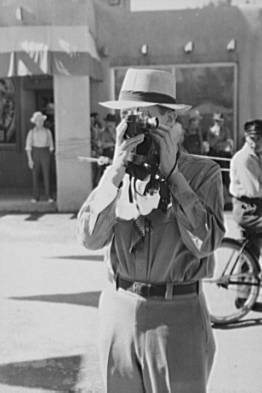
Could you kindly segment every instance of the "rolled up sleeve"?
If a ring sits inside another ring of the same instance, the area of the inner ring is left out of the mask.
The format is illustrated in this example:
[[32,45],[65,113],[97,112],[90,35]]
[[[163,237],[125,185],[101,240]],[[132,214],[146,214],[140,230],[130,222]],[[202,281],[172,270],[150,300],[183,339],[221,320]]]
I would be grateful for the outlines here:
[[112,182],[112,178],[114,174],[114,169],[110,166],[105,171],[97,187],[91,193],[82,206],[78,214],[78,236],[83,245],[87,248],[92,249],[99,249],[104,247],[111,241],[113,234],[113,229],[116,217],[116,203],[119,191],[119,190]]
[[31,151],[32,149],[32,131],[31,129],[28,133],[26,140],[25,149],[27,151]]

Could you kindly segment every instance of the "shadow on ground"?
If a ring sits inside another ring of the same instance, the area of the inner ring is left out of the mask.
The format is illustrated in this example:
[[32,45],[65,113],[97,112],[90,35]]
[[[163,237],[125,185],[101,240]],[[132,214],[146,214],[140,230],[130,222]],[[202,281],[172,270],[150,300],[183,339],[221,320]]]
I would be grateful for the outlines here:
[[103,262],[104,260],[104,255],[100,255],[96,254],[97,255],[74,255],[56,256],[48,257],[45,259],[49,259],[54,260],[52,259],[60,260],[58,259],[65,260],[75,260],[82,261],[80,260],[87,261],[92,261],[96,262],[99,261]]
[[[11,363],[0,365],[0,383],[7,385],[50,390],[62,393],[81,392],[85,393],[89,392],[96,393],[102,393],[101,378],[98,369],[97,359],[94,361],[89,359],[88,366],[87,365],[87,358],[83,360],[82,356],[76,355],[77,356],[61,357]],[[80,384],[84,387],[81,389],[79,388]],[[82,374],[84,374],[84,379]]]
[[79,305],[83,306],[98,307],[99,299],[101,291],[95,291],[93,292],[84,292],[69,294],[57,294],[39,295],[19,297],[9,297],[13,300],[40,301],[45,302],[62,303],[74,305],[80,306]]
[[[262,317],[257,317],[259,318],[248,318],[229,323],[222,325],[213,323],[213,328],[218,329],[226,330],[242,328],[253,327],[257,326],[262,325]],[[262,313],[262,304],[261,302],[257,302],[252,306],[252,311],[258,312]]]
[[27,218],[26,216],[25,221],[36,221],[43,217],[44,215],[44,213],[32,212],[34,213],[31,213]]
[[227,330],[243,328],[259,326],[262,325],[262,318],[253,318],[251,319],[247,319],[234,322],[223,325],[213,324],[213,328],[216,329]]

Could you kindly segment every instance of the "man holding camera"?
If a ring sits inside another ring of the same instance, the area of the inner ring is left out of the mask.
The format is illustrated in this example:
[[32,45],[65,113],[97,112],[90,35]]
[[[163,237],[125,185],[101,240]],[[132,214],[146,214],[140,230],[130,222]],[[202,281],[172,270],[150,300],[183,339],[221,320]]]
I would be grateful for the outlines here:
[[[79,231],[83,244],[90,249],[98,249],[108,245],[108,267],[112,280],[100,298],[99,312],[100,318],[100,355],[104,382],[108,393],[204,393],[213,361],[215,346],[204,295],[201,288],[201,279],[213,274],[213,252],[219,245],[224,234],[222,181],[219,166],[209,159],[191,156],[179,150],[178,137],[174,131],[177,114],[182,113],[191,107],[176,103],[174,76],[168,72],[150,69],[128,69],[117,101],[103,102],[106,107],[132,113],[132,125],[129,116],[125,115],[116,130],[116,142],[113,163],[107,168],[98,185],[83,205],[78,216]],[[154,122],[146,121],[141,128],[141,119],[157,118],[156,126],[148,126]],[[137,131],[130,135],[130,128]],[[146,139],[148,144],[141,149]]]

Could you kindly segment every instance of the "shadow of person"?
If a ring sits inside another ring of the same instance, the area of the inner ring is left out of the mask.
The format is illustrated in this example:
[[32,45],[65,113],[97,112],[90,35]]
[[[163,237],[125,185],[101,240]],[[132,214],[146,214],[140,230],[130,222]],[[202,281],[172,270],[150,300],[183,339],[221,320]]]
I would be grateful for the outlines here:
[[74,387],[77,381],[81,362],[81,356],[77,355],[76,356],[62,357],[44,359],[11,363],[0,365],[0,383],[12,386],[16,386],[43,389],[67,392]]
[[15,300],[37,301],[57,303],[62,303],[80,306],[98,307],[99,299],[101,291],[95,291],[93,292],[86,292],[63,294],[50,294],[38,295],[18,297],[10,297],[10,299]]

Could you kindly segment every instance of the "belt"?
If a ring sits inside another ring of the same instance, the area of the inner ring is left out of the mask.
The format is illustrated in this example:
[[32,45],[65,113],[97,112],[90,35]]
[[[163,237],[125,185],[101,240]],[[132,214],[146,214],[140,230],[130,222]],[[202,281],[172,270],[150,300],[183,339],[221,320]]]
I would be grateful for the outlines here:
[[128,291],[135,293],[141,296],[147,298],[154,297],[167,298],[165,299],[171,298],[174,296],[181,295],[199,293],[199,283],[198,281],[188,284],[156,284],[146,283],[138,281],[131,281],[117,276],[116,283],[116,289],[121,288]]
[[237,200],[241,202],[247,203],[249,204],[262,205],[262,198],[256,197],[257,198],[252,198],[244,196],[240,196],[242,197],[233,197]]

